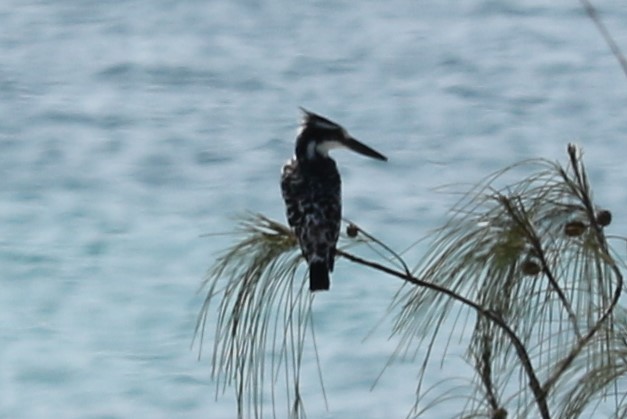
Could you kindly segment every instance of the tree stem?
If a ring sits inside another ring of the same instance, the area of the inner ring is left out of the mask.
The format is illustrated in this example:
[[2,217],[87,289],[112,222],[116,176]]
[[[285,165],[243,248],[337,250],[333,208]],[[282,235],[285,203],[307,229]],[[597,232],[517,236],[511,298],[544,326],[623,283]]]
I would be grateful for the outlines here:
[[524,345],[515,333],[498,314],[481,306],[473,301],[458,294],[442,286],[425,281],[403,272],[395,270],[375,262],[369,261],[339,249],[336,249],[337,255],[341,256],[355,263],[367,266],[404,280],[418,286],[427,288],[446,295],[455,300],[473,309],[479,314],[491,321],[508,335],[529,380],[529,386],[534,395],[535,401],[542,418],[547,419],[551,418],[546,400],[546,393],[543,389],[536,375],[529,356]]

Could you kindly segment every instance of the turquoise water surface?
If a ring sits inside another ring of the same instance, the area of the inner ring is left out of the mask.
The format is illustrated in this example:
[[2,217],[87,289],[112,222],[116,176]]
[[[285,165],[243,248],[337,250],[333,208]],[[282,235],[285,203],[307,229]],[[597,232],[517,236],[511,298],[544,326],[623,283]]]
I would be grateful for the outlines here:
[[[237,414],[230,389],[216,401],[210,363],[212,328],[208,329],[202,358],[190,346],[203,295],[197,291],[217,252],[232,243],[229,236],[205,236],[232,229],[234,215],[250,210],[284,220],[278,181],[280,167],[291,155],[301,105],[342,123],[356,137],[388,156],[387,165],[341,151],[335,153],[343,178],[345,215],[400,250],[442,222],[453,198],[433,191],[442,184],[472,182],[517,160],[538,157],[564,161],[567,142],[582,144],[597,200],[613,210],[615,234],[624,234],[625,182],[627,80],[578,1],[306,1],[133,1],[121,3],[90,1],[6,1],[0,4],[0,347],[0,418],[232,418]],[[370,390],[396,345],[386,322],[374,330],[400,283],[338,260],[332,290],[315,298],[316,337],[328,403],[325,407],[314,358],[304,360],[302,381],[306,408],[310,418],[366,418],[405,417],[412,407],[420,358],[393,364]],[[596,4],[617,42],[627,49],[627,3],[607,0]],[[449,377],[463,377],[468,367],[454,348],[428,377],[427,387]],[[462,400],[439,406],[433,417],[449,417],[464,407]],[[406,254],[409,262],[416,264],[425,248],[423,243]]]

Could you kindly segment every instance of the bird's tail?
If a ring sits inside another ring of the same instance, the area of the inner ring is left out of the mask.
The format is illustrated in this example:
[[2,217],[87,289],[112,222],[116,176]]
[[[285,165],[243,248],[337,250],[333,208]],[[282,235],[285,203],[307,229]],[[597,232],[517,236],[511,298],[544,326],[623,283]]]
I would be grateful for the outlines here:
[[324,290],[328,290],[330,286],[329,271],[326,262],[322,260],[312,261],[309,266],[310,276],[310,291]]

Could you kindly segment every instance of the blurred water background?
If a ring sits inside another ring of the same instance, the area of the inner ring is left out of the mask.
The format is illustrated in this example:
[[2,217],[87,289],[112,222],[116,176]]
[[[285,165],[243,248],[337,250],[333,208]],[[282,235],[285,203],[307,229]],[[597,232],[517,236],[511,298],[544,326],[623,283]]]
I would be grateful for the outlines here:
[[[202,359],[190,345],[203,296],[196,291],[217,253],[231,243],[231,237],[202,235],[231,230],[234,215],[250,210],[284,220],[278,182],[280,166],[292,153],[300,105],[341,122],[353,135],[390,157],[386,165],[344,152],[335,152],[344,180],[345,215],[400,250],[442,222],[454,198],[433,190],[443,184],[471,182],[518,160],[539,157],[564,161],[567,142],[582,144],[598,202],[614,211],[613,233],[625,234],[627,127],[627,80],[578,1],[478,0],[444,1],[180,1],[6,1],[0,4],[0,418],[230,418],[236,415],[231,390],[217,400],[210,376],[210,328]],[[404,417],[412,406],[419,362],[395,363],[370,390],[395,346],[384,324],[366,337],[384,316],[398,282],[339,260],[331,292],[319,295],[314,304],[317,340],[329,407],[325,408],[313,359],[304,360],[303,391],[309,417],[346,418]],[[627,4],[619,0],[595,2],[617,42],[627,49]],[[464,363],[455,349],[427,378],[426,386],[463,374]],[[440,406],[431,417],[447,417],[459,411],[462,400]],[[426,248],[422,243],[406,255],[415,264]]]

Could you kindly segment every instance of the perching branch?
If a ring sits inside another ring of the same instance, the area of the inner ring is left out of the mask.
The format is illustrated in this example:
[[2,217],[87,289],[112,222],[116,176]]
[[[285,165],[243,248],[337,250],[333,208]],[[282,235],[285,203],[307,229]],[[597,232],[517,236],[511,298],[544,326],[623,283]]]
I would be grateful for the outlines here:
[[523,367],[529,379],[529,385],[535,396],[537,405],[542,417],[546,419],[550,418],[548,407],[546,403],[545,394],[536,375],[530,359],[525,347],[516,334],[505,322],[498,314],[446,288],[419,279],[413,276],[407,274],[387,267],[377,263],[366,260],[342,251],[338,249],[338,255],[358,264],[364,265],[404,280],[414,285],[432,290],[447,296],[456,301],[473,309],[479,314],[492,322],[506,333],[514,346]]

